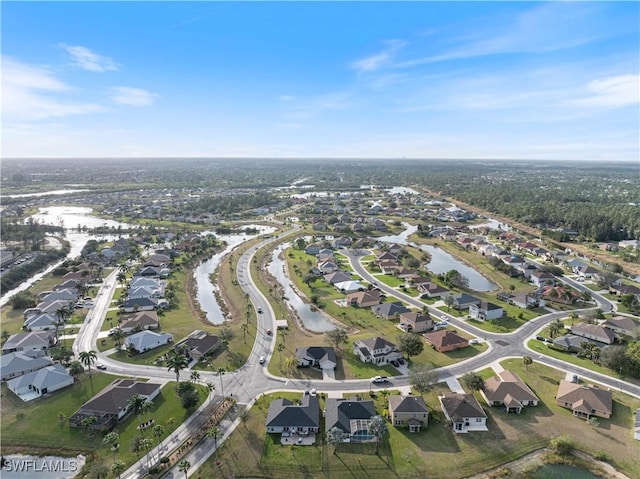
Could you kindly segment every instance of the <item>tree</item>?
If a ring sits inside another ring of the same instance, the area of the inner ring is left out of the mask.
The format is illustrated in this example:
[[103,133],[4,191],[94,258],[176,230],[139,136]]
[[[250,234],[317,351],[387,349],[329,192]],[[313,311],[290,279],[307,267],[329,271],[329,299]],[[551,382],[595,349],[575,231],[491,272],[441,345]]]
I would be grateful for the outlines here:
[[59,335],[59,327],[65,325],[67,321],[73,314],[73,310],[68,306],[64,306],[55,311],[55,315],[57,320],[55,324],[56,326],[55,330],[56,334],[56,344],[58,343]]
[[462,288],[468,287],[469,279],[454,269],[453,269],[444,274],[444,281],[447,285]]
[[432,365],[426,364],[419,364],[409,371],[409,381],[413,388],[420,393],[427,392],[433,384],[437,383],[439,378],[437,371],[433,369]]
[[145,410],[149,406],[144,406],[147,402],[146,398],[138,394],[136,394],[127,401],[127,405],[128,409],[138,416],[138,421],[141,425],[141,417]]
[[124,472],[126,467],[124,462],[117,460],[112,464],[111,469],[112,474],[118,478],[120,478],[122,472]]
[[194,408],[198,404],[199,400],[199,392],[197,388],[194,383],[190,382],[179,382],[176,388],[176,394],[180,397],[182,406],[185,410],[189,410]]
[[468,372],[462,378],[466,386],[473,391],[479,391],[484,388],[484,381],[481,376],[477,374],[472,372]]
[[140,441],[140,447],[144,449],[146,452],[147,465],[147,469],[150,469],[150,459],[149,454],[150,450],[153,446],[153,440],[149,438],[143,437]]
[[246,335],[249,329],[249,328],[248,324],[241,324],[240,326],[242,330],[243,334],[243,343],[246,344]]
[[[160,438],[164,432],[164,426],[160,424],[156,424],[153,428],[153,434],[156,438],[156,441],[159,445],[161,441]],[[158,451],[158,456],[160,456],[160,448]]]
[[209,438],[213,438],[214,440],[214,448],[216,451],[218,447],[217,443],[218,435],[220,434],[220,430],[218,426],[213,426],[207,430],[206,436]]
[[419,335],[409,332],[399,336],[399,343],[398,348],[408,360],[413,356],[419,355],[424,349],[424,343],[422,339]]
[[449,312],[453,306],[455,302],[454,296],[450,294],[444,297],[444,302],[448,309]]
[[199,381],[201,377],[199,372],[197,371],[192,371],[190,375],[190,381],[193,383],[195,383]]
[[91,365],[95,362],[97,358],[97,354],[93,349],[88,351],[84,351],[79,353],[79,358],[82,364],[88,368],[88,373],[90,380],[92,390],[93,388],[92,384],[91,369]]
[[187,368],[188,364],[188,360],[186,356],[182,353],[172,349],[167,355],[166,366],[167,364],[168,371],[174,371],[176,375],[176,381],[179,382],[179,375],[181,370]]
[[549,334],[552,339],[557,337],[562,330],[564,330],[564,326],[558,319],[550,324],[548,328]]
[[107,433],[103,438],[103,443],[108,447],[109,447],[113,454],[113,459],[115,463],[115,455],[117,450],[119,446],[118,442],[119,438],[119,434],[114,431]]
[[221,390],[221,394],[224,398],[224,393],[222,377],[225,373],[225,369],[221,367],[217,369],[217,373],[219,377],[220,381]]
[[384,438],[388,433],[388,428],[387,424],[385,420],[382,416],[377,415],[372,417],[368,429],[369,433],[375,436],[376,440],[376,447],[375,454],[378,455],[379,451],[379,444],[380,440]]
[[601,365],[619,373],[622,374],[628,364],[628,360],[625,354],[626,350],[626,347],[621,345],[610,345],[603,348],[601,351],[599,360]]
[[120,327],[116,327],[110,334],[114,341],[116,346],[116,349],[119,350],[121,349],[123,341],[125,337],[125,334]]
[[336,328],[326,332],[325,336],[330,343],[339,350],[341,345],[347,343],[348,337],[347,333],[344,329],[340,328]]
[[79,375],[83,372],[84,372],[84,368],[80,362],[78,361],[72,361],[69,367],[69,372],[73,377],[77,379]]
[[284,363],[284,371],[287,372],[291,372],[295,371],[298,365],[299,364],[298,359],[295,355],[290,355],[285,358]]
[[11,335],[8,331],[4,330],[0,333],[0,337],[2,341],[2,344],[6,343],[6,342],[9,338]]
[[187,471],[190,469],[191,465],[186,459],[182,459],[178,464],[178,467],[179,471],[184,472],[185,476],[185,479],[189,476],[187,476]]
[[531,356],[526,355],[524,356],[523,357],[523,362],[525,366],[525,367],[528,371],[528,366],[532,364],[533,360]]
[[209,395],[209,402],[210,402],[213,396],[211,393],[215,391],[215,386],[213,383],[209,382],[207,382],[206,385]]
[[348,434],[338,427],[335,426],[329,430],[326,435],[326,440],[327,444],[334,446],[333,454],[336,454],[338,445],[346,440],[349,436]]

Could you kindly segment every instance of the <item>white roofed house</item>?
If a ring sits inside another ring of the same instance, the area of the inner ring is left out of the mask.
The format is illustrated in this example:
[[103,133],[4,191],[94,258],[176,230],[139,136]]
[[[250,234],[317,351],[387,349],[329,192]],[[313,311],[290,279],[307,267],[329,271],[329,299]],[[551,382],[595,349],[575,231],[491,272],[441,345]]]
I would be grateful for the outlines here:
[[74,383],[74,378],[68,374],[65,368],[59,364],[54,364],[7,381],[7,385],[10,390],[24,401],[28,401],[51,393],[70,385]]
[[172,342],[173,336],[168,333],[157,333],[152,331],[144,330],[127,337],[124,341],[124,345],[129,351],[133,351],[137,353],[143,353],[147,351],[167,344]]
[[351,293],[359,291],[366,289],[364,285],[363,285],[358,281],[343,281],[345,282],[336,283],[334,286],[337,290],[343,293]]
[[1,380],[4,381],[12,379],[54,364],[52,360],[49,356],[45,356],[45,352],[40,350],[30,350],[22,352],[16,352],[0,355],[0,366]]

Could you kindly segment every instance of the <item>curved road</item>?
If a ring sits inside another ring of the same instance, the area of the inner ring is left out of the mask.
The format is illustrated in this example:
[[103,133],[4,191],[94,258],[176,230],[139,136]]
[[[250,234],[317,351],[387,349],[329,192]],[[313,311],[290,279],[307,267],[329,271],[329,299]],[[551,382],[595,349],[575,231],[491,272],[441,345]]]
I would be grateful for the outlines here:
[[[250,266],[255,253],[266,245],[298,230],[294,227],[283,234],[260,242],[248,249],[239,259],[236,272],[240,285],[247,294],[256,309],[261,308],[262,313],[258,314],[258,332],[247,363],[239,369],[222,375],[204,371],[199,371],[203,383],[213,383],[218,391],[228,396],[233,395],[239,403],[250,407],[259,395],[274,391],[293,391],[301,392],[311,388],[324,392],[335,391],[354,392],[371,390],[370,380],[317,381],[290,379],[273,376],[258,361],[260,356],[272,357],[276,342],[275,315],[268,300],[257,288],[250,273]],[[640,398],[640,387],[618,379],[613,378],[539,354],[526,348],[526,343],[539,330],[556,319],[566,316],[566,312],[553,312],[529,321],[514,332],[505,334],[490,333],[475,327],[457,318],[447,317],[450,323],[471,334],[486,339],[489,349],[482,354],[453,365],[438,369],[440,380],[488,367],[491,363],[510,357],[532,356],[534,360],[557,369],[577,374],[587,379]],[[88,315],[73,345],[74,353],[91,350],[97,350],[96,341],[116,287],[117,271],[113,271],[105,280],[95,300],[95,306]],[[106,373],[146,378],[164,383],[175,379],[175,374],[162,367],[148,366],[119,362],[108,357],[111,351],[97,353],[100,362],[107,367]],[[189,437],[199,427],[194,419],[198,411],[189,420],[178,427],[160,446],[165,454],[169,444],[178,444]],[[193,449],[186,458],[192,466],[188,473],[195,473],[198,467],[215,451],[210,439],[205,439]],[[358,252],[343,251],[356,273],[371,283],[377,282],[360,263]],[[425,305],[421,301],[380,283],[380,289],[421,310]],[[146,464],[143,458],[122,474],[124,478],[136,478],[144,475]],[[240,422],[236,419],[221,425],[222,434],[218,439],[219,446]],[[606,312],[612,310],[612,304],[601,296],[589,290],[599,307]],[[393,377],[392,384],[382,386],[391,389],[410,385],[408,376]],[[563,281],[580,290],[588,289],[576,282],[563,277]],[[443,312],[429,305],[429,311],[437,316],[444,316]],[[151,453],[151,457],[157,457],[159,451],[157,446]],[[177,472],[172,470],[167,477],[178,477]],[[267,328],[273,330],[273,337],[266,334]]]

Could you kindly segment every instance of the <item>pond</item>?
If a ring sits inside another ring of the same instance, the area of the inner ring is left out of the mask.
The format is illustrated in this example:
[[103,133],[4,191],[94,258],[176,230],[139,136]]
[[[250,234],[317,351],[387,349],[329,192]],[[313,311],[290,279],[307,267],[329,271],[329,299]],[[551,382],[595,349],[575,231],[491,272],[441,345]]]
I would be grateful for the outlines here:
[[534,472],[530,477],[533,479],[599,479],[599,476],[597,476],[588,471],[571,466],[560,464],[545,464]]
[[408,245],[415,247],[427,252],[431,256],[431,260],[427,265],[427,269],[433,273],[438,274],[443,274],[453,269],[459,272],[469,280],[469,288],[479,292],[492,291],[498,289],[496,285],[491,282],[474,269],[458,260],[450,254],[439,248],[429,245],[420,245],[413,243],[407,241],[410,236],[417,231],[417,226],[403,223],[405,230],[397,235],[390,235],[377,238],[378,240],[386,242]]
[[[209,276],[218,266],[223,257],[240,244],[249,240],[260,234],[269,234],[274,232],[277,228],[260,225],[246,225],[245,229],[255,228],[259,232],[255,234],[240,234],[216,235],[216,238],[226,243],[226,247],[221,252],[217,253],[207,260],[202,262],[195,268],[193,273],[197,288],[197,293],[196,298],[203,312],[205,312],[207,320],[213,324],[219,325],[225,323],[225,318],[216,298],[215,293],[217,286],[211,284]],[[205,232],[202,234],[213,234],[213,232]]]
[[279,257],[283,251],[291,245],[288,243],[277,246],[273,252],[271,261],[268,266],[269,273],[272,274],[283,288],[287,304],[296,312],[299,318],[307,329],[314,332],[324,332],[332,330],[336,328],[336,324],[330,320],[320,311],[313,311],[310,305],[304,302],[292,287],[289,279],[286,273],[285,262]]

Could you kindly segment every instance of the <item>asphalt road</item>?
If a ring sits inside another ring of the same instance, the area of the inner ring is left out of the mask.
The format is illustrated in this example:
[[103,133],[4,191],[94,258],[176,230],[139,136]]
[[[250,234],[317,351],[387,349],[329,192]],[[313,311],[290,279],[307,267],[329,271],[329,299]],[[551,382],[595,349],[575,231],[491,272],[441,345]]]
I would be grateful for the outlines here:
[[[258,314],[258,333],[247,363],[239,369],[220,375],[211,372],[199,371],[202,383],[214,383],[217,395],[233,395],[241,406],[250,407],[261,394],[276,391],[303,391],[314,388],[319,392],[341,391],[346,392],[369,391],[372,387],[369,380],[318,381],[283,378],[271,375],[265,366],[259,364],[259,356],[266,356],[269,360],[274,350],[278,334],[275,325],[275,314],[269,302],[256,286],[250,272],[250,266],[256,251],[284,235],[263,241],[253,246],[240,257],[236,270],[239,282],[256,309],[261,308],[262,312]],[[457,318],[448,316],[449,323],[457,328],[486,341],[490,347],[484,353],[456,364],[438,369],[440,380],[460,376],[468,372],[485,368],[494,362],[510,357],[530,356],[536,361],[567,372],[577,374],[583,378],[640,398],[640,387],[618,379],[613,378],[536,353],[526,348],[527,341],[550,322],[565,316],[567,312],[551,312],[526,323],[515,332],[502,334],[486,332]],[[95,300],[93,309],[88,315],[73,345],[74,353],[91,350],[97,350],[96,341],[116,287],[117,272],[115,271],[106,278]],[[106,373],[139,377],[166,382],[175,379],[175,374],[162,367],[124,363],[109,358],[107,352],[99,352],[97,360],[107,367]],[[193,416],[174,431],[161,445],[162,451],[157,448],[151,451],[152,457],[166,451],[169,444],[179,444],[198,428],[198,410]],[[186,458],[192,466],[187,475],[195,473],[197,469],[214,451],[212,440],[206,439],[193,448]],[[344,251],[357,275],[368,281],[378,283],[357,260],[361,254]],[[380,283],[379,287],[388,295],[393,296],[422,310],[424,303]],[[126,479],[141,477],[146,469],[146,462],[144,457],[121,475]],[[221,424],[222,434],[218,439],[218,447],[240,422],[232,416]],[[391,389],[410,385],[408,376],[396,376],[388,383],[376,387]],[[605,298],[589,290],[598,307],[606,312],[613,310],[613,305]],[[585,290],[584,285],[563,277],[565,282],[578,289]],[[438,317],[443,316],[443,312],[429,305],[430,312]],[[183,477],[172,470],[169,477]],[[283,235],[292,234],[298,229],[294,227]],[[272,330],[273,336],[265,334],[268,329]],[[185,370],[181,374],[188,375],[191,371]]]

